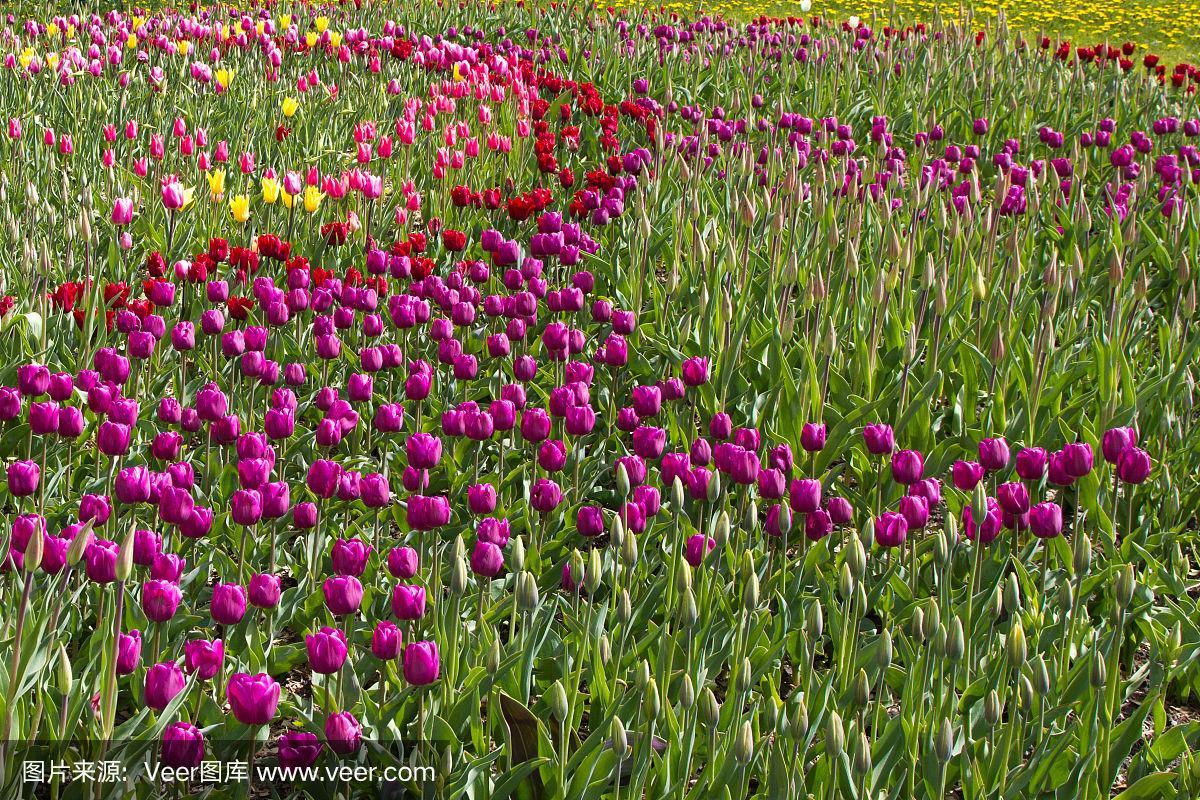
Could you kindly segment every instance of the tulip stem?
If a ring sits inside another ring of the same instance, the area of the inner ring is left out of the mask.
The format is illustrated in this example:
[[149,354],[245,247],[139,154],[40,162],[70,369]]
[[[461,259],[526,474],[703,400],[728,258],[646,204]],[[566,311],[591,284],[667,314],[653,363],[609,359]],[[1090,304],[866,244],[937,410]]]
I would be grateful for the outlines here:
[[23,629],[33,585],[33,572],[26,572],[24,585],[16,619],[12,651],[11,668],[9,672],[3,728],[0,738],[0,775],[2,775],[7,761],[10,734],[13,717],[13,703],[20,676],[19,672]]

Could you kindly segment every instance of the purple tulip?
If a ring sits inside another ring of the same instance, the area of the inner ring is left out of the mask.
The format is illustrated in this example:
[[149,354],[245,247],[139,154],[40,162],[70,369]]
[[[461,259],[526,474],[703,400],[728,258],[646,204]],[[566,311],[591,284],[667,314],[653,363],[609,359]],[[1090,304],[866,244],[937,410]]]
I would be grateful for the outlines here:
[[250,604],[259,609],[272,609],[278,605],[281,595],[281,585],[278,576],[268,573],[254,574],[250,579],[248,595]]
[[257,726],[269,724],[275,716],[280,696],[280,686],[270,675],[263,673],[252,675],[245,673],[236,673],[230,678],[227,689],[227,695],[233,715],[241,723],[248,726]]
[[160,759],[163,766],[174,768],[183,768],[187,769],[199,767],[205,756],[205,740],[202,732],[193,724],[181,721],[170,724],[163,731],[161,742]]
[[413,547],[398,547],[390,550],[388,554],[387,565],[389,574],[396,579],[407,580],[416,575],[418,568],[418,553]]
[[1010,452],[1007,442],[1001,437],[995,438],[986,438],[980,441],[978,448],[979,462],[986,471],[997,471],[1007,468],[1010,458]]
[[504,571],[504,561],[503,554],[500,547],[490,541],[477,541],[471,555],[470,562],[472,570],[475,574],[489,579],[498,577]]
[[162,623],[168,621],[174,617],[182,600],[182,593],[179,587],[174,583],[163,580],[150,579],[143,584],[141,592],[141,608],[151,622]]
[[10,464],[7,469],[7,477],[9,492],[15,497],[25,497],[30,496],[37,492],[40,480],[40,469],[37,463],[31,460],[29,461],[20,461]]
[[328,675],[337,673],[346,661],[348,654],[348,645],[344,633],[339,629],[328,627],[322,627],[316,632],[305,636],[305,643],[311,668],[315,673]]
[[1016,469],[1018,476],[1024,480],[1033,481],[1038,481],[1045,475],[1048,461],[1048,452],[1042,447],[1029,447],[1021,450],[1016,456]]
[[1063,526],[1062,508],[1054,502],[1044,502],[1033,506],[1029,511],[1029,526],[1032,533],[1039,538],[1047,539],[1055,537],[1061,534]]
[[440,660],[437,644],[432,641],[419,641],[410,643],[404,648],[403,663],[403,673],[406,681],[415,686],[427,685],[437,680],[440,672]]
[[283,768],[305,769],[313,766],[320,755],[323,745],[316,735],[308,732],[288,731],[280,736],[278,748],[279,763]]
[[954,462],[951,472],[953,485],[962,492],[971,492],[983,477],[985,472],[984,467],[980,464],[975,462],[959,460]]
[[386,619],[378,622],[372,632],[371,649],[374,656],[382,661],[392,660],[398,658],[402,650],[402,632],[398,626]]
[[326,720],[324,728],[326,742],[332,751],[343,756],[355,753],[361,745],[362,737],[362,727],[350,712],[340,712],[330,715]]
[[863,436],[869,453],[876,455],[889,455],[895,448],[895,440],[892,426],[881,423],[872,423],[864,427]]
[[245,590],[241,585],[234,583],[219,583],[214,586],[210,610],[213,620],[219,624],[228,625],[238,624],[244,616],[247,608],[247,599]]
[[222,639],[216,639],[212,641],[198,640],[192,640],[185,643],[184,668],[190,674],[194,674],[201,680],[210,680],[219,673],[224,659],[224,647]]
[[327,607],[334,616],[345,616],[356,613],[360,608],[364,592],[361,582],[355,576],[338,575],[326,579],[322,585],[322,589]]
[[165,662],[154,665],[148,669],[145,677],[144,700],[147,706],[161,713],[167,706],[184,688],[186,682],[183,672],[175,662]]
[[908,524],[904,516],[900,513],[888,511],[883,513],[875,521],[874,527],[875,541],[883,547],[891,548],[900,546],[904,544],[908,530]]
[[1137,485],[1144,482],[1148,477],[1152,468],[1152,464],[1149,454],[1144,450],[1131,444],[1123,450],[1116,465],[1116,473],[1118,478],[1125,483]]
[[393,590],[391,605],[393,616],[400,620],[405,621],[420,620],[426,613],[426,592],[424,587],[402,583],[395,586]]

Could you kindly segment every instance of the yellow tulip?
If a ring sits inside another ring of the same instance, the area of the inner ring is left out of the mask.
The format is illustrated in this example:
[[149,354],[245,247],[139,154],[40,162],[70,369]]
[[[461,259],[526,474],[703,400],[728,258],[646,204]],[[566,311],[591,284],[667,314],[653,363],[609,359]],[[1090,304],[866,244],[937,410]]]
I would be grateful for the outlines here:
[[342,41],[343,35],[339,32],[330,32],[330,43],[332,47],[336,48],[340,46]]
[[185,56],[189,53],[190,47],[190,41],[182,40],[177,43],[177,48],[178,52],[181,56]]
[[255,24],[256,33],[261,36],[265,29],[265,23],[260,20]]
[[222,89],[227,89],[233,78],[234,74],[232,70],[225,68],[219,68],[215,74],[215,80]]
[[329,19],[325,16],[321,16],[316,19],[315,23],[318,33],[323,33],[328,27],[329,23]]
[[236,195],[230,201],[230,209],[231,215],[236,222],[240,223],[244,223],[250,218],[249,205],[249,198],[245,195]]
[[60,61],[60,57],[58,53],[51,52],[46,55],[46,64],[51,72],[56,72]]
[[283,204],[286,208],[290,210],[293,208],[294,196],[285,191],[281,193]]
[[133,33],[130,33],[127,37],[126,41],[126,45],[127,49],[136,49],[138,42],[137,36]]
[[314,213],[319,207],[324,196],[316,186],[309,185],[305,189],[303,201],[305,210],[309,213]]
[[299,107],[299,102],[295,99],[291,97],[286,97],[282,102],[282,111],[285,117],[290,118],[294,116]]
[[22,52],[19,58],[19,62],[22,68],[23,69],[27,69],[33,61],[35,57],[35,54],[31,47],[26,47]]
[[318,39],[318,33],[310,31],[306,33],[306,43],[307,47],[312,48],[316,46]]
[[281,29],[285,31],[291,27],[292,21],[292,16],[289,14],[285,14],[280,16],[279,22]]
[[46,28],[46,32],[47,36],[51,38],[59,34],[59,29],[57,25],[53,22],[48,24]]
[[221,200],[224,192],[225,174],[224,170],[210,170],[206,175],[210,191],[210,196],[213,201]]
[[463,80],[465,76],[461,73],[459,61],[453,64],[452,76],[454,81],[459,82]]
[[263,177],[261,181],[262,197],[264,203],[271,205],[278,201],[280,196],[280,184],[275,178]]

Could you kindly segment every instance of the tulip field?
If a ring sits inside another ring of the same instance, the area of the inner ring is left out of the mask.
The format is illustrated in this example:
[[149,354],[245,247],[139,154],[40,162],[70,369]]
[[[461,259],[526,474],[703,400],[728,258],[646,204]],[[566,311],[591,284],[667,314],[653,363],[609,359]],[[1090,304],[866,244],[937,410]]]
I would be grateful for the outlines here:
[[725,798],[1150,799],[1200,796],[1199,414],[1200,70],[1137,40],[1082,46],[990,17],[972,21],[753,16],[559,3],[250,2],[237,5],[6,3],[0,52],[0,796],[19,798]]

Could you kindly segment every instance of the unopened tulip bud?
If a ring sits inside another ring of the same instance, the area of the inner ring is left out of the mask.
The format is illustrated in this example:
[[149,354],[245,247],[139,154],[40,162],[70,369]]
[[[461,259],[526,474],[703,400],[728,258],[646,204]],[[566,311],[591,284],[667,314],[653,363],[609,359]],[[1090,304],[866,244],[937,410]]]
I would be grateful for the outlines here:
[[946,655],[953,663],[957,663],[964,655],[965,640],[964,631],[961,619],[956,615],[951,621],[946,646]]
[[807,734],[809,722],[808,711],[806,701],[803,692],[794,692],[790,700],[792,707],[791,719],[797,738],[803,738]]
[[1027,646],[1023,627],[1019,618],[1015,618],[1006,642],[1006,648],[1010,664],[1014,670],[1018,670],[1024,665],[1027,655]]
[[939,624],[937,628],[933,633],[931,641],[931,648],[936,656],[940,658],[946,655],[948,635],[945,625]]
[[847,560],[851,573],[856,579],[861,580],[866,573],[867,559],[865,547],[858,537],[852,537],[852,543],[848,549]]
[[43,557],[44,547],[44,536],[36,530],[26,545],[24,552],[24,569],[27,573],[31,573],[37,570],[41,565]]
[[940,763],[944,764],[948,762],[953,754],[954,732],[949,719],[943,719],[941,727],[935,740],[935,753],[937,758]]
[[621,549],[621,558],[623,563],[628,567],[632,567],[637,563],[639,551],[636,536],[629,535],[624,538]]
[[618,619],[621,624],[628,624],[632,618],[632,608],[630,596],[627,589],[622,588],[618,603]]
[[680,690],[680,707],[685,710],[690,709],[695,702],[695,689],[691,676],[685,673],[682,680]]
[[759,599],[759,583],[757,574],[752,573],[744,584],[742,596],[744,610],[748,612],[753,612],[757,607]]
[[1073,585],[1066,581],[1063,585],[1060,597],[1060,609],[1064,614],[1071,611],[1074,606],[1075,599]]
[[623,497],[628,497],[630,490],[630,479],[624,463],[618,463],[616,471],[618,493]]
[[747,764],[752,760],[754,753],[754,741],[752,728],[749,720],[744,720],[734,744],[734,756],[740,764]]
[[489,674],[496,674],[500,669],[502,657],[499,639],[494,639],[488,653],[486,664]]
[[517,599],[519,607],[527,611],[532,610],[538,606],[540,600],[539,591],[536,582],[531,574],[527,572],[522,572],[518,581]]
[[128,579],[132,573],[135,538],[135,526],[131,526],[120,548],[117,559],[115,569],[115,576],[118,581],[124,581]]
[[832,760],[840,759],[844,749],[844,732],[842,720],[837,711],[831,711],[825,729],[825,740],[827,753]]
[[893,644],[891,632],[885,629],[880,639],[879,647],[877,651],[877,664],[883,674],[890,668],[893,657]]
[[921,607],[916,607],[913,612],[910,624],[910,634],[919,642],[924,642],[926,638],[925,633],[924,612]]
[[719,517],[718,517],[713,536],[716,548],[723,548],[729,539],[730,525],[728,514],[723,511]]
[[589,594],[594,594],[600,586],[603,576],[603,568],[602,561],[599,549],[592,549],[589,554],[588,566],[585,572],[585,586]]
[[694,594],[689,587],[684,592],[679,605],[679,609],[678,613],[679,621],[684,628],[689,628],[697,622],[699,614],[698,608]]
[[940,612],[940,608],[935,600],[931,598],[927,606],[927,612],[925,618],[924,634],[926,639],[931,639],[937,628],[941,626]]
[[67,552],[67,565],[74,567],[82,559],[92,538],[91,531],[94,524],[94,520],[89,520],[84,526],[84,528],[76,534]]
[[627,735],[625,727],[619,717],[614,716],[610,725],[610,738],[619,762],[624,757],[629,748]]
[[806,631],[810,640],[817,641],[823,636],[823,611],[819,601],[815,601],[809,608],[806,617]]
[[518,536],[514,539],[509,559],[511,567],[514,572],[519,574],[523,569],[526,552],[522,537]]
[[757,504],[752,501],[747,506],[743,522],[743,529],[746,531],[756,531],[758,528],[758,513]]
[[1020,702],[1020,710],[1027,714],[1032,710],[1036,703],[1036,696],[1032,683],[1027,675],[1021,674],[1018,681]]
[[996,689],[991,689],[986,696],[984,706],[984,720],[989,727],[993,727],[1000,721],[1003,711],[1003,707]]
[[1088,676],[1088,680],[1091,680],[1092,688],[1099,688],[1108,682],[1109,669],[1104,662],[1104,655],[1097,648],[1092,657],[1092,667],[1091,672]]
[[847,564],[843,563],[841,572],[839,577],[838,588],[840,596],[844,599],[848,599],[854,594],[855,584],[855,580]]
[[1118,608],[1123,609],[1127,607],[1131,601],[1136,587],[1135,573],[1132,564],[1126,564],[1119,574],[1115,586],[1115,598]]
[[1090,539],[1085,532],[1076,536],[1073,558],[1073,570],[1076,575],[1084,575],[1088,573],[1090,569],[1092,552]]
[[1182,637],[1181,623],[1177,620],[1171,630],[1163,649],[1163,662],[1169,666],[1174,666],[1179,656]]
[[701,695],[700,709],[702,721],[709,726],[717,724],[720,714],[720,705],[710,687],[705,687]]
[[1006,586],[1004,594],[1004,603],[1005,607],[1011,613],[1018,613],[1021,609],[1021,601],[1020,590],[1015,573],[1010,573]]
[[460,557],[455,560],[452,571],[450,583],[450,590],[452,594],[461,595],[465,593],[469,587],[468,571],[465,559]]
[[67,652],[64,646],[60,644],[58,650],[58,656],[56,665],[57,669],[57,682],[60,690],[64,698],[69,697],[72,691],[73,679],[73,672],[71,662]]
[[988,514],[987,496],[983,481],[979,481],[974,488],[971,509],[973,520],[985,520]]
[[865,670],[860,668],[852,688],[852,701],[857,708],[864,708],[870,703],[870,683]]
[[749,692],[753,687],[753,667],[748,658],[743,658],[741,668],[737,674],[736,688],[738,692],[744,694]]
[[565,689],[560,681],[556,680],[551,686],[547,694],[547,698],[551,714],[560,722],[566,721],[569,710],[569,705]]
[[872,766],[872,758],[870,744],[864,732],[860,732],[858,738],[854,755],[854,768],[859,775],[863,775],[870,771]]

